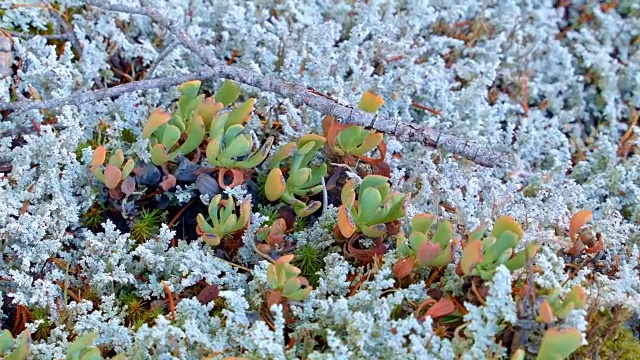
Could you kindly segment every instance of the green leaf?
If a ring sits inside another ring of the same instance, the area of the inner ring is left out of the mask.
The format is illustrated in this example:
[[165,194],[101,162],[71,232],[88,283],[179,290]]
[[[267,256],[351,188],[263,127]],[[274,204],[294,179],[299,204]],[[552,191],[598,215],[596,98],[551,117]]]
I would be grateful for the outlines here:
[[442,267],[447,265],[453,262],[454,260],[454,252],[452,248],[452,244],[450,242],[449,245],[444,248],[436,258],[431,261],[429,265],[433,267]]
[[381,133],[373,132],[369,132],[366,136],[366,138],[361,142],[359,146],[350,151],[354,155],[363,155],[371,151],[377,147],[385,136]]
[[[297,161],[299,165],[294,165],[297,167],[307,166],[318,150],[323,147],[327,139],[317,134],[308,134],[301,137],[298,142],[298,149],[301,149],[309,143],[313,143],[313,145],[304,152],[298,150],[299,153],[303,155],[301,159]],[[294,167],[293,162],[292,163],[292,167]]]
[[383,224],[377,224],[366,227],[366,226],[361,229],[363,234],[371,238],[376,238],[382,236],[386,233],[386,226]]
[[366,175],[363,179],[360,185],[360,191],[359,195],[361,196],[362,192],[367,188],[372,187],[378,189],[382,197],[385,198],[388,191],[382,190],[386,187],[387,189],[389,186],[387,177],[379,175]]
[[422,246],[422,244],[426,243],[428,240],[425,234],[418,232],[413,231],[415,232],[410,233],[409,237],[409,241],[411,248],[414,253]]
[[264,191],[266,196],[269,201],[275,201],[279,199],[283,194],[285,190],[286,186],[285,180],[281,170],[278,168],[276,168],[271,170],[267,177],[267,179],[265,183],[265,187]]
[[[316,211],[320,209],[322,205],[322,203],[318,201],[312,200],[305,206],[295,206],[294,204],[294,209],[297,215],[301,217],[306,217],[312,214]],[[303,204],[305,203],[299,202]]]
[[272,157],[270,164],[271,169],[279,167],[281,162],[285,159],[289,157],[296,151],[297,145],[295,142],[290,142],[280,147]]
[[301,301],[305,299],[310,293],[313,289],[311,287],[307,287],[299,290],[294,293],[287,296],[287,298],[288,298],[295,301]]
[[267,269],[267,284],[270,289],[276,289],[278,286],[278,282],[277,269],[275,265],[274,264],[270,264]]
[[30,349],[31,340],[26,330],[19,338],[19,343],[17,348],[8,355],[3,358],[6,360],[22,360],[27,359]]
[[421,233],[426,235],[429,231],[434,222],[435,222],[436,218],[433,214],[426,213],[422,213],[414,216],[411,222],[412,231]]
[[441,248],[444,248],[450,241],[453,234],[453,228],[450,222],[445,220],[439,223],[436,231],[432,238],[432,242],[439,244]]
[[158,108],[149,117],[143,129],[142,135],[144,139],[148,139],[151,135],[153,133],[159,128],[164,125],[168,123],[171,118],[170,114],[162,111]]
[[378,211],[382,201],[382,198],[379,191],[374,188],[366,188],[359,198],[358,215],[358,222],[365,224],[370,225],[374,219],[375,216]]
[[291,188],[296,189],[300,187],[306,183],[311,177],[312,173],[311,169],[307,168],[302,168],[291,171],[287,180],[287,186]]
[[[201,82],[197,80],[186,82],[178,86],[178,89],[181,95],[178,101],[178,108],[181,114],[181,120],[190,119],[192,113],[202,101],[205,95],[197,95],[200,88]],[[184,129],[184,122],[181,124],[173,124],[179,127],[182,132]]]
[[233,110],[229,113],[228,118],[226,122],[227,126],[235,124],[242,124],[246,122],[250,116],[253,110],[255,100],[252,98],[246,101]]
[[516,234],[508,230],[502,232],[500,238],[498,238],[496,242],[485,251],[484,259],[482,264],[493,264],[501,256],[508,250],[513,250],[517,246],[518,238]]
[[163,138],[159,141],[163,144],[167,150],[171,150],[172,147],[176,144],[179,139],[181,135],[181,132],[179,128],[173,125],[169,125],[163,132],[162,137]]
[[164,164],[168,162],[169,160],[165,146],[162,144],[157,144],[152,147],[152,148],[150,152],[152,163],[159,166]]
[[376,219],[381,223],[387,223],[396,220],[400,219],[406,215],[406,211],[404,205],[406,195],[402,195],[396,192],[396,193],[390,195],[387,198],[382,210],[378,215],[383,214],[382,218]]
[[287,280],[284,285],[282,292],[285,297],[288,297],[297,291],[301,288],[302,283],[300,279],[296,277]]
[[236,167],[241,168],[247,168],[247,169],[256,167],[265,160],[268,155],[274,140],[274,137],[269,137],[260,149],[254,153],[247,159],[240,162],[236,163]]
[[218,156],[220,149],[220,140],[217,138],[213,139],[211,139],[207,145],[206,152],[206,158],[210,165],[214,166],[218,166]]
[[487,228],[487,224],[486,223],[482,223],[475,229],[469,234],[469,240],[481,240]]
[[117,149],[114,154],[110,156],[108,164],[114,165],[119,169],[122,165],[124,161],[124,154],[122,150],[123,149]]
[[202,232],[207,233],[213,233],[214,231],[213,227],[211,227],[204,217],[200,212],[196,217],[196,220],[199,227]]
[[237,100],[240,94],[240,89],[238,85],[231,81],[226,79],[215,94],[215,101],[222,103],[225,107]]
[[131,159],[129,159],[122,168],[121,180],[123,180],[128,176],[129,176],[133,169],[135,165],[135,162]]
[[181,94],[181,96],[192,99],[196,97],[198,93],[201,83],[201,81],[197,80],[191,80],[193,81],[188,81],[181,84],[177,87],[178,90]]
[[213,101],[213,98],[210,97],[205,99],[200,103],[196,109],[196,113],[201,116],[202,119],[205,126],[205,131],[209,131],[212,122],[214,118],[218,113],[224,106],[222,103]]
[[360,134],[363,132],[364,128],[360,126],[350,126],[340,131],[336,139],[336,145],[338,146],[347,152],[350,152],[356,146],[356,142]]
[[321,178],[325,176],[327,172],[327,166],[325,163],[321,163],[320,166],[315,167],[311,168],[311,172],[312,172],[311,176],[307,182],[301,186],[305,187],[308,187],[316,185],[321,183]]
[[[189,123],[187,130],[188,137],[184,142],[175,152],[176,155],[180,153],[184,155],[187,155],[198,148],[204,139],[205,133],[205,126],[202,119],[199,115],[195,114],[191,121]],[[169,159],[173,161],[175,157]]]
[[233,140],[240,134],[244,131],[244,126],[240,124],[235,124],[230,126],[225,130],[223,139],[223,143],[226,144],[230,143]]
[[582,336],[580,331],[576,328],[560,329],[550,328],[545,333],[542,339],[538,353],[537,360],[555,360],[566,359],[582,345]]
[[500,237],[504,232],[509,231],[514,234],[515,234],[517,238],[516,242],[520,240],[524,237],[524,232],[520,224],[512,218],[508,216],[500,216],[496,221],[492,231],[490,235],[496,238],[500,238]]
[[323,191],[324,187],[323,185],[319,185],[311,187],[295,188],[294,188],[290,190],[293,194],[304,197],[309,197],[319,193]]
[[67,350],[67,360],[74,359],[81,359],[81,353],[88,347],[92,345],[97,338],[98,334],[94,332],[90,332],[78,338],[72,343],[69,346]]
[[247,155],[251,151],[253,144],[251,136],[247,135],[242,135],[244,136],[239,136],[234,139],[224,150],[224,156],[230,159]]
[[0,335],[0,354],[3,354],[8,350],[13,347],[15,340],[12,335],[10,331],[6,329],[4,329]]
[[522,268],[526,265],[527,258],[533,258],[537,250],[537,245],[533,243],[529,243],[525,249],[519,252],[514,256],[509,259],[504,265],[511,271]]
[[209,245],[214,247],[219,245],[221,241],[221,237],[213,233],[206,233],[201,236],[204,242]]

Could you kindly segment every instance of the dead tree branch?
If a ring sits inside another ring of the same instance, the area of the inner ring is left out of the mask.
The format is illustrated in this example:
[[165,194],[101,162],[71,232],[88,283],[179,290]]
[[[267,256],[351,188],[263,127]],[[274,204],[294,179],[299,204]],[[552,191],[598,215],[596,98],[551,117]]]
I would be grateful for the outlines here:
[[213,53],[197,43],[177,22],[170,20],[161,14],[146,0],[140,0],[143,9],[125,6],[102,4],[94,0],[87,0],[88,4],[107,10],[147,16],[157,24],[169,30],[181,44],[193,52],[211,69],[168,79],[146,80],[97,91],[76,94],[64,99],[7,103],[0,102],[0,110],[44,109],[65,105],[76,105],[132,91],[175,85],[181,82],[200,78],[221,77],[229,79],[289,98],[297,105],[304,104],[325,114],[333,116],[345,123],[369,127],[396,137],[400,141],[416,141],[427,147],[440,148],[484,166],[493,167],[508,160],[508,155],[494,151],[485,146],[460,139],[453,135],[381,115],[366,113],[350,106],[344,105],[312,88],[305,86],[302,82],[288,83],[278,79],[265,76],[253,71],[237,68],[217,59]]
[[24,111],[36,109],[38,110],[55,108],[67,105],[79,105],[87,103],[136,91],[143,91],[156,88],[176,86],[187,81],[210,78],[216,76],[214,69],[206,69],[189,74],[166,78],[147,80],[143,80],[94,91],[82,92],[75,93],[65,98],[44,100],[40,101],[30,100],[14,102],[0,102],[0,111],[6,110],[13,111]]

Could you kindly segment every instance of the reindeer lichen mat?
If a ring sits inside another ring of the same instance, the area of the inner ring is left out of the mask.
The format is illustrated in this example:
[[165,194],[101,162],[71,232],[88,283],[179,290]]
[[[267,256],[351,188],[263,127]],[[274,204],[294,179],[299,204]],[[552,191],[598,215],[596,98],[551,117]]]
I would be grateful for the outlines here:
[[140,1],[6,0],[0,9],[0,359],[312,359],[640,359],[640,139],[640,40],[640,6],[633,1],[569,2],[478,1],[448,2],[382,0]]

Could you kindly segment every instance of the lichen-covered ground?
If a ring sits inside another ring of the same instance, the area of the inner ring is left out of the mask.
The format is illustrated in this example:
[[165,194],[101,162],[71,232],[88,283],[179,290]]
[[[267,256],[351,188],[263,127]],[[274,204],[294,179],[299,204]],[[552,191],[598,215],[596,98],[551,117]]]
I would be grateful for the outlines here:
[[[639,358],[640,242],[640,3],[634,1],[466,0],[461,2],[413,0],[258,0],[252,1],[184,0],[139,1],[9,0],[0,2],[0,327],[0,356],[9,359],[225,359],[484,359]],[[447,150],[349,125],[351,118],[334,119],[296,97],[282,96],[287,88],[353,108],[357,113],[443,132],[502,155],[495,167],[485,167]],[[291,87],[250,86],[232,69],[286,82]]]

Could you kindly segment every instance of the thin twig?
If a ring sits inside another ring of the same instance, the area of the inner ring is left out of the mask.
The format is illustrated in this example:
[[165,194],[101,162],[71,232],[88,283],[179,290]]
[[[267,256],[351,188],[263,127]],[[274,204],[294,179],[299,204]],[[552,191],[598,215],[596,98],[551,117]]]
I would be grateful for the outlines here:
[[170,20],[153,7],[149,0],[140,0],[143,10],[153,21],[169,30],[181,43],[195,54],[207,65],[216,70],[220,76],[289,98],[296,104],[305,104],[323,113],[341,119],[345,123],[369,127],[394,136],[400,141],[417,141],[425,146],[433,148],[442,148],[452,153],[473,161],[483,166],[492,167],[506,160],[506,155],[494,151],[486,147],[459,139],[452,135],[443,133],[431,128],[423,128],[414,124],[362,111],[339,103],[335,100],[301,83],[288,83],[278,79],[268,77],[255,72],[233,67],[217,59],[214,53],[197,43],[177,21]]
[[81,58],[83,53],[83,49],[77,37],[76,36],[72,27],[62,16],[49,2],[48,0],[41,0],[46,7],[56,20],[63,29],[65,33],[69,36],[69,40],[76,51],[78,58]]
[[67,34],[31,34],[26,32],[6,31],[10,34],[15,37],[26,39],[30,38],[41,37],[48,40],[70,40],[70,36]]
[[147,78],[152,78],[155,71],[158,65],[162,62],[164,58],[170,54],[180,43],[179,41],[173,41],[163,49],[154,62],[147,73]]
[[164,289],[167,294],[169,304],[169,308],[171,315],[171,319],[175,321],[175,305],[173,295],[171,290],[168,284],[163,280],[161,282],[162,286],[163,284]]
[[38,101],[29,100],[14,102],[0,102],[0,111],[6,110],[13,111],[24,111],[36,109],[40,110],[43,109],[55,108],[67,105],[85,105],[90,102],[97,101],[109,97],[115,97],[127,93],[165,87],[172,87],[187,81],[214,77],[217,73],[212,69],[206,69],[184,75],[160,79],[144,80],[129,83],[95,91],[81,92],[77,92],[65,98],[53,99]]
[[322,213],[325,214],[327,210],[328,206],[328,196],[326,184],[324,177],[319,177],[321,178],[321,182],[323,189],[322,195],[323,195],[322,209]]
[[130,14],[139,15],[143,15],[147,16],[147,12],[140,8],[130,7],[125,5],[111,4],[106,4],[102,2],[95,0],[85,0],[86,4],[105,10],[117,12],[121,12]]

